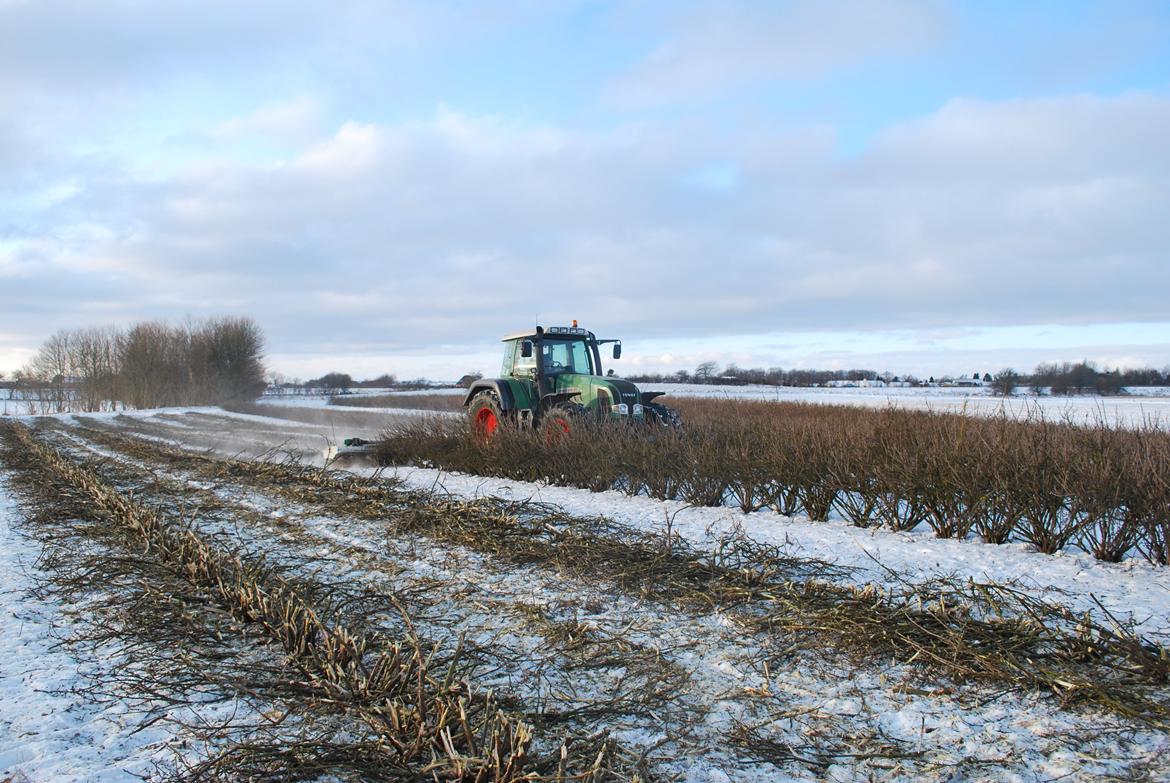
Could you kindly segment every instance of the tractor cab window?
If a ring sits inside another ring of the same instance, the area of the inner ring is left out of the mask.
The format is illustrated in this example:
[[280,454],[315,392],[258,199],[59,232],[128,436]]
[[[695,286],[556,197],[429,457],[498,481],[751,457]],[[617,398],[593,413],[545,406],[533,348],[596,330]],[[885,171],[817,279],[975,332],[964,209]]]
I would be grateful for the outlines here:
[[508,376],[513,373],[515,356],[517,352],[518,342],[514,341],[505,344],[504,353],[501,370],[501,376]]
[[590,351],[587,343],[582,340],[546,340],[542,347],[544,373],[549,374],[564,373],[593,374]]
[[525,357],[522,354],[521,345],[520,341],[516,341],[511,348],[514,358],[514,363],[511,370],[512,374],[523,375],[533,373],[536,368],[536,357],[534,351],[531,356]]

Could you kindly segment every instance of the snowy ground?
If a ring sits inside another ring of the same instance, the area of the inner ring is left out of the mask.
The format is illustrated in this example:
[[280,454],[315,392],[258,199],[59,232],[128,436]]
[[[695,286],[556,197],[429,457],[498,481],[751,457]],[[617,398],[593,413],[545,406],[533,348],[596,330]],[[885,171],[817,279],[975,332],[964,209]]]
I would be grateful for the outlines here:
[[648,389],[661,390],[675,396],[715,397],[856,406],[876,408],[890,407],[983,415],[998,415],[1002,413],[1015,417],[1040,416],[1047,420],[1064,420],[1084,424],[1106,423],[1123,426],[1137,426],[1148,423],[1170,428],[1170,391],[1164,388],[1142,389],[1131,395],[1103,397],[1089,395],[1062,397],[1019,394],[1005,399],[995,396],[986,388],[803,388],[760,386],[716,386],[685,384],[643,384]]
[[[737,761],[712,748],[736,722],[765,727],[784,742],[891,742],[921,754],[931,779],[1034,781],[1137,774],[1122,765],[1145,757],[1153,779],[1170,779],[1159,761],[1170,749],[1165,733],[1120,729],[1108,716],[1062,710],[1041,694],[998,694],[978,688],[922,688],[900,667],[842,669],[835,663],[798,658],[791,670],[766,672],[757,665],[758,644],[733,617],[718,613],[691,615],[532,567],[507,566],[464,548],[390,536],[376,524],[332,516],[254,491],[220,487],[172,470],[169,478],[197,492],[210,492],[241,509],[235,531],[262,545],[301,547],[344,576],[376,584],[389,575],[411,595],[428,596],[434,583],[461,583],[458,601],[426,599],[417,619],[436,638],[450,638],[464,630],[516,660],[541,661],[500,676],[497,682],[527,696],[568,692],[587,701],[623,686],[620,670],[577,668],[546,635],[548,627],[574,623],[596,634],[600,659],[618,643],[661,656],[661,668],[686,680],[664,710],[663,725],[682,722],[689,713],[707,717],[665,747],[689,754],[685,763],[663,764],[689,781],[868,780],[874,773],[844,759],[820,771]],[[1073,552],[1050,557],[1017,545],[995,546],[783,517],[770,512],[745,515],[734,509],[696,509],[648,498],[406,468],[391,472],[412,487],[443,489],[459,497],[531,498],[579,516],[603,515],[637,529],[674,531],[702,549],[733,529],[757,541],[850,568],[845,580],[861,583],[925,582],[942,575],[1013,584],[1026,593],[1104,617],[1104,610],[1137,623],[1144,633],[1165,643],[1170,637],[1170,571],[1138,561],[1110,565]],[[3,570],[4,702],[0,709],[0,736],[0,770],[25,772],[32,779],[125,780],[151,752],[152,735],[134,737],[99,713],[36,692],[40,679],[67,681],[76,665],[65,653],[50,651],[56,609],[25,600],[20,565],[35,557],[36,547],[11,528],[14,510],[0,490],[0,566]],[[148,472],[151,467],[88,441],[83,425],[94,422],[144,439],[229,455],[286,452],[310,459],[355,420],[350,411],[322,410],[320,424],[226,412],[216,409],[178,409],[121,415],[57,417],[68,428],[55,437],[67,447]],[[614,724],[620,738],[636,745],[664,738],[634,721]],[[923,767],[909,763],[876,775],[897,780],[922,779]],[[536,626],[515,622],[534,613],[542,618]],[[372,422],[411,415],[395,409]]]
[[781,547],[797,555],[829,562],[850,569],[849,582],[890,587],[952,577],[999,584],[1012,584],[1034,597],[1103,617],[1101,606],[1114,616],[1135,623],[1142,632],[1170,645],[1170,570],[1136,558],[1117,564],[1105,563],[1074,549],[1048,556],[1025,544],[989,545],[976,540],[936,539],[931,531],[897,532],[875,528],[858,528],[840,520],[813,522],[803,517],[786,517],[769,510],[745,515],[735,508],[697,508],[680,501],[664,501],[644,496],[632,497],[616,491],[599,492],[416,468],[399,468],[384,472],[419,488],[438,486],[459,497],[485,496],[550,503],[578,516],[604,515],[631,526],[650,531],[671,531],[706,549],[731,532],[740,532],[758,542]]
[[[671,396],[781,401],[880,408],[889,407],[982,415],[1039,416],[1049,420],[1065,420],[1085,424],[1104,423],[1129,427],[1148,424],[1170,429],[1170,387],[1133,388],[1125,396],[1103,397],[1090,395],[1066,397],[1038,396],[1021,393],[1007,399],[996,397],[986,388],[807,388],[760,386],[737,386],[655,383],[642,385],[648,390],[664,391]],[[264,396],[257,401],[262,405],[295,408],[330,408],[330,394]],[[11,416],[39,415],[55,410],[50,403],[9,399],[10,389],[0,389],[0,415]],[[385,389],[362,389],[348,396],[354,399],[390,393],[396,396],[465,395],[467,390],[457,388],[436,388],[396,393]],[[358,407],[354,409],[404,415],[403,409]]]
[[[730,531],[741,531],[760,542],[787,547],[800,554],[853,569],[853,582],[891,585],[899,579],[919,583],[938,577],[959,577],[980,582],[1013,583],[1029,594],[1082,611],[1099,612],[1098,601],[1108,611],[1137,624],[1143,632],[1170,639],[1170,571],[1135,557],[1118,564],[1102,562],[1070,546],[1066,551],[1047,556],[1026,544],[987,545],[974,538],[964,541],[935,538],[930,530],[895,532],[880,528],[857,528],[841,520],[813,522],[804,517],[785,517],[769,509],[746,515],[736,508],[696,508],[679,501],[665,501],[645,496],[631,497],[616,491],[600,492],[403,466],[386,472],[420,489],[438,486],[459,497],[495,496],[510,499],[533,499],[555,505],[574,515],[589,516],[602,514],[630,526],[648,530],[670,529],[699,545],[706,545]],[[199,408],[188,413],[171,411],[155,416],[145,412],[122,420],[136,422],[138,435],[190,448],[211,449],[225,455],[259,456],[274,449],[320,465],[323,443],[336,442],[338,431],[351,434],[332,421],[318,425]],[[410,416],[392,409],[382,421],[387,427]],[[349,413],[330,409],[320,412],[344,419]],[[107,413],[97,420],[118,421]]]
[[64,607],[53,601],[36,598],[29,593],[37,581],[37,559],[42,547],[19,528],[20,511],[9,491],[4,475],[0,472],[0,780],[16,783],[48,781],[128,781],[150,772],[159,755],[159,747],[171,737],[160,726],[139,731],[137,720],[118,704],[99,706],[78,698],[70,692],[91,677],[102,677],[100,664],[79,661],[58,644],[68,633],[71,621]]
[[[1133,427],[1148,424],[1170,429],[1170,389],[1164,387],[1134,388],[1128,395],[1105,397],[1091,395],[1060,397],[1019,394],[1006,399],[995,396],[986,388],[808,388],[761,386],[732,386],[659,383],[641,384],[645,390],[663,391],[672,396],[794,402],[879,408],[891,407],[993,416],[1003,414],[1019,418],[1031,416],[1084,424],[1105,423],[1118,426]],[[283,397],[260,398],[259,403],[273,406],[328,407],[330,398],[324,394],[291,398]],[[394,396],[439,395],[465,395],[465,389],[430,389],[417,392],[393,392]]]

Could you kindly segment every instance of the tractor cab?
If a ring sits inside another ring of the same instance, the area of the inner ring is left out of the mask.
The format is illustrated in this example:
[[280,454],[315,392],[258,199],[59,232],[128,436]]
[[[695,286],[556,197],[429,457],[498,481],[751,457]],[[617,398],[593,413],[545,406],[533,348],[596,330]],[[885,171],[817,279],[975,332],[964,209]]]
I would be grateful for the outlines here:
[[578,405],[600,416],[633,416],[641,419],[643,413],[640,396],[634,384],[603,374],[600,346],[612,343],[614,359],[621,356],[620,340],[599,340],[592,332],[575,326],[569,327],[552,327],[504,336],[505,348],[502,375],[533,384],[535,393],[546,402]]
[[[574,327],[552,327],[546,331],[537,331],[504,336],[505,348],[501,374],[506,377],[522,378],[534,381],[539,377],[542,381],[542,392],[549,393],[571,381],[567,376],[581,376],[588,377],[602,374],[598,339],[590,332]],[[615,343],[614,358],[620,357],[620,344],[616,341],[602,341]]]

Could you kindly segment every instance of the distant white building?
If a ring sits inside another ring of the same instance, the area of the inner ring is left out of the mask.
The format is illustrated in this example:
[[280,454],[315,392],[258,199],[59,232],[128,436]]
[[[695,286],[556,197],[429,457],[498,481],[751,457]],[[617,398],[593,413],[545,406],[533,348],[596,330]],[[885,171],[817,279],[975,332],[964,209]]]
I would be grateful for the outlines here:
[[[884,388],[891,385],[891,383],[880,379],[868,380],[836,380],[828,381],[824,386],[835,388]],[[910,384],[899,383],[898,385],[908,385]]]

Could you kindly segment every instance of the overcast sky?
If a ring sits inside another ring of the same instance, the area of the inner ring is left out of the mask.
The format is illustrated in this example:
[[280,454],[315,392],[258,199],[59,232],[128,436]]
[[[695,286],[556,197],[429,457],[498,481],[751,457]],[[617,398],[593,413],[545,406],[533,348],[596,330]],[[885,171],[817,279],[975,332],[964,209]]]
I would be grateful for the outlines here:
[[500,334],[532,324],[579,321],[602,335],[625,338],[623,369],[691,367],[706,359],[749,366],[861,367],[934,375],[1084,358],[1112,365],[1170,365],[1170,2],[815,0],[788,2],[576,2],[572,0],[289,2],[0,0],[0,370],[15,370],[58,328],[225,314],[252,315],[267,333],[269,365],[292,377],[331,371],[443,378],[496,367]]

